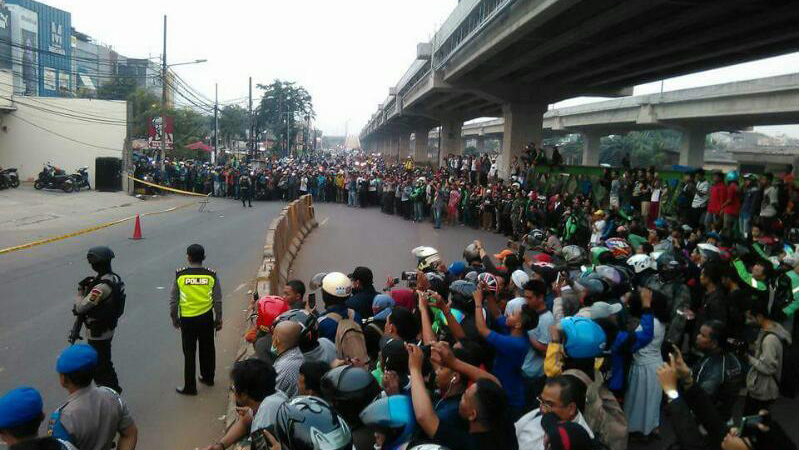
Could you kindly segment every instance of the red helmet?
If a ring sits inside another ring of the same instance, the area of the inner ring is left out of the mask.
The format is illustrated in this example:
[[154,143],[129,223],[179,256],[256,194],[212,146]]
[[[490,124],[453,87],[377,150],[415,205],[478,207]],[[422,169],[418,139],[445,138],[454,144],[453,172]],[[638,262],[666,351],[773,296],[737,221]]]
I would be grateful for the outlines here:
[[275,319],[284,312],[289,310],[289,306],[282,297],[267,295],[258,300],[257,305],[257,327],[261,330],[267,332],[269,331]]

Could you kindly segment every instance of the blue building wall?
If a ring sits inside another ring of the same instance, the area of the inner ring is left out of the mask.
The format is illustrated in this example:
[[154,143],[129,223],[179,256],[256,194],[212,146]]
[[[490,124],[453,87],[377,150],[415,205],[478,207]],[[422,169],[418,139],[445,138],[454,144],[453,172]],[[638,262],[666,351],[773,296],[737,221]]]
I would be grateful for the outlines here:
[[7,0],[6,3],[20,6],[38,13],[38,80],[40,96],[71,96],[74,91],[74,77],[72,73],[71,18],[70,13],[33,0]]

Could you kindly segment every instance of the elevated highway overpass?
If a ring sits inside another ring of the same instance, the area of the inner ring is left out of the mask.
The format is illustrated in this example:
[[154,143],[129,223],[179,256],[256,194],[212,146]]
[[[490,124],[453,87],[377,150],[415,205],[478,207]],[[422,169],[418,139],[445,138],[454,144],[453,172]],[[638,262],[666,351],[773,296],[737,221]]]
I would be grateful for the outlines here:
[[500,171],[507,173],[511,156],[519,154],[528,142],[540,143],[547,106],[563,99],[585,95],[600,96],[622,96],[631,94],[630,86],[694,72],[786,53],[799,50],[799,29],[795,25],[799,10],[791,0],[730,0],[715,2],[700,0],[462,0],[429,43],[418,44],[416,59],[378,108],[362,131],[360,138],[366,148],[397,155],[413,154],[418,160],[426,158],[426,146],[420,141],[410,149],[410,134],[423,135],[435,127],[442,127],[441,154],[462,152],[463,140],[459,132],[465,121],[480,117],[504,117]]

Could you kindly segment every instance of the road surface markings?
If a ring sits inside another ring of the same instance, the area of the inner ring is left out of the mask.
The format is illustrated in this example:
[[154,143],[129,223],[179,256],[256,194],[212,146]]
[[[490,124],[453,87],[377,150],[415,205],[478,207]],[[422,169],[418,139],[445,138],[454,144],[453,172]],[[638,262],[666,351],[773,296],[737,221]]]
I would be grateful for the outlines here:
[[319,226],[323,226],[329,221],[329,217],[326,217],[319,225]]
[[[135,219],[137,215],[133,215],[125,218],[105,223],[71,233],[31,242],[3,249],[0,249],[0,255],[29,248],[54,242],[81,235],[109,227]],[[197,203],[197,200],[192,202],[160,211],[137,214],[138,216],[148,216],[166,213],[178,210]]]
[[248,283],[243,283],[237,287],[234,291],[234,292],[238,292],[242,289],[248,285]]

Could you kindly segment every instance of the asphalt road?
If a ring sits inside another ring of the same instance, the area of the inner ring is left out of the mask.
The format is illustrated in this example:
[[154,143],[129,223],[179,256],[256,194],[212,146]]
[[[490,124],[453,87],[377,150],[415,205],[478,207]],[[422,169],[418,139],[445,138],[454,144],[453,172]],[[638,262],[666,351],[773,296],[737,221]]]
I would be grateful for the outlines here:
[[[212,200],[208,212],[199,212],[196,206],[141,219],[145,240],[130,241],[133,226],[131,222],[70,239],[0,256],[0,307],[0,393],[22,384],[34,386],[41,391],[45,401],[45,412],[58,407],[68,394],[60,386],[54,369],[56,356],[67,345],[66,339],[74,318],[70,312],[78,281],[91,273],[85,258],[86,250],[93,245],[109,245],[117,255],[112,267],[126,282],[127,306],[113,342],[113,359],[127,400],[140,430],[140,449],[190,449],[207,445],[220,436],[223,423],[219,418],[225,413],[228,388],[228,371],[240,341],[248,290],[262,258],[263,244],[268,225],[285,204],[279,202],[255,203],[253,208],[243,208],[234,200]],[[175,269],[185,265],[185,247],[196,242],[205,245],[208,265],[218,271],[224,295],[224,328],[217,336],[217,384],[212,388],[201,386],[199,397],[181,397],[173,391],[182,381],[182,357],[179,332],[172,327],[168,315],[168,296]]]

